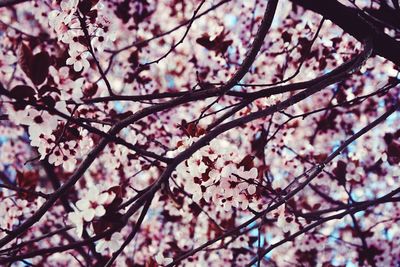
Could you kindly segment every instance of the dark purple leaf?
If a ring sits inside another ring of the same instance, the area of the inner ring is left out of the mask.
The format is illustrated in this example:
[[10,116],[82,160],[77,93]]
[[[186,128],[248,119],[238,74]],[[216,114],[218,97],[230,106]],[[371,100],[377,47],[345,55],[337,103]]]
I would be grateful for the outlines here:
[[224,40],[227,34],[223,30],[214,40],[210,40],[210,36],[207,34],[205,34],[201,37],[197,39],[196,40],[197,43],[209,50],[215,51],[218,55],[218,53],[223,54],[225,53],[227,49],[233,42],[232,40]]
[[18,63],[21,68],[26,75],[30,78],[31,76],[31,65],[32,57],[33,57],[31,49],[26,45],[23,43],[22,43],[19,48],[17,53],[18,59]]
[[36,93],[34,89],[32,87],[25,85],[18,85],[11,89],[10,93],[11,97],[17,100],[22,100],[28,98],[30,99],[34,97]]
[[343,161],[338,161],[336,168],[333,170],[333,174],[334,174],[337,180],[339,185],[345,185],[346,181],[346,170],[347,164]]
[[30,67],[31,71],[31,75],[30,77],[33,83],[37,85],[42,84],[45,80],[47,77],[49,69],[50,63],[50,58],[47,52],[41,52],[39,53],[34,55],[31,61]]

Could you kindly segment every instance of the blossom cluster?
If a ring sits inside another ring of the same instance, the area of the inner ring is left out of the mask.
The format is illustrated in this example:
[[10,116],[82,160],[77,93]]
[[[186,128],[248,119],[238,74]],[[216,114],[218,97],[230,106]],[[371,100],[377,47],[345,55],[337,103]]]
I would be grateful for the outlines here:
[[110,22],[106,16],[97,16],[97,10],[103,8],[102,3],[95,3],[99,1],[85,1],[90,3],[89,11],[87,8],[79,8],[79,0],[62,0],[60,4],[60,9],[51,11],[49,15],[49,25],[55,32],[59,41],[69,46],[68,48],[69,57],[66,62],[67,65],[72,65],[75,72],[86,71],[90,68],[90,64],[88,60],[92,47],[101,52],[111,43],[115,40],[115,34],[109,32],[109,26]]
[[[248,167],[249,163],[243,163],[236,153],[231,148],[229,142],[219,139],[214,139],[209,145],[196,152],[186,161],[178,166],[176,170],[176,178],[178,182],[182,182],[184,190],[191,194],[194,201],[198,202],[202,199],[208,202],[212,202],[222,206],[228,212],[232,207],[246,209],[255,197],[258,172],[256,167]],[[170,156],[175,155],[197,141],[198,137],[189,137],[180,141],[177,149],[168,153]]]
[[[116,194],[110,190],[101,190],[99,186],[92,186],[75,204],[74,211],[68,214],[68,220],[75,228],[76,235],[82,238],[83,232],[88,230],[93,231],[93,224],[95,219],[98,220],[106,214],[107,210],[116,198]],[[102,254],[108,255],[111,254],[119,249],[123,242],[123,237],[121,233],[116,232],[101,240],[96,245],[96,251]]]

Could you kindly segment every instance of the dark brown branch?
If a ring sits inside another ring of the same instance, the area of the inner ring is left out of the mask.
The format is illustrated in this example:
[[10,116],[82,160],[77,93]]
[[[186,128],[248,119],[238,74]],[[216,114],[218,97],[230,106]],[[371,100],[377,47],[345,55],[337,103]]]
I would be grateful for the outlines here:
[[[387,119],[390,115],[399,110],[400,106],[400,102],[392,107],[382,115],[372,122],[363,128],[340,145],[334,152],[329,155],[323,163],[324,166],[331,161],[343,151],[347,146],[360,137]],[[281,245],[287,241],[292,240],[299,235],[304,232],[301,231],[297,233],[290,236],[289,239],[285,238],[285,242],[281,241],[271,246],[263,251],[257,258],[250,262],[248,266],[250,266],[256,262],[258,258],[264,256],[276,247]],[[338,215],[334,215],[323,219],[311,225],[304,228],[303,230],[307,229],[307,231],[311,229],[315,226],[319,225],[329,220],[337,218],[342,218],[343,216]],[[396,195],[400,189],[397,190],[393,191],[385,197]],[[341,214],[345,215],[350,214],[353,209],[349,209]],[[358,211],[363,210],[363,208],[354,209]],[[365,203],[364,205],[359,205],[362,207],[365,207]]]
[[[364,256],[363,258],[361,255],[359,255],[359,263],[361,267],[364,263],[365,258],[366,258],[368,263],[373,267],[376,267],[376,264],[373,255],[369,253],[369,247],[366,239],[365,234],[362,230],[354,215],[355,214],[350,214],[350,216],[353,222],[354,228],[357,234],[361,241],[362,245],[362,252]],[[360,252],[358,253],[361,254]]]
[[375,53],[385,58],[399,66],[400,64],[400,54],[393,51],[400,51],[400,42],[381,31],[377,31],[375,27],[368,21],[367,21],[359,11],[350,7],[343,5],[335,0],[326,0],[322,1],[318,0],[289,0],[294,4],[301,6],[306,9],[313,11],[321,15],[330,20],[352,36],[361,41],[368,37],[372,37],[373,44]]
[[[277,247],[287,242],[295,239],[295,238],[324,223],[336,219],[340,219],[349,214],[354,214],[358,212],[377,205],[385,203],[396,194],[400,193],[400,187],[384,196],[375,200],[350,208],[345,211],[341,213],[329,216],[321,219],[316,222],[305,227],[301,230],[274,244],[265,249],[262,254],[262,258],[264,256]],[[252,260],[247,266],[254,264],[258,257]]]
[[5,188],[9,190],[16,191],[14,192],[29,194],[29,195],[41,197],[46,199],[49,198],[49,194],[48,194],[41,192],[37,191],[29,190],[15,186],[11,184],[0,184],[0,188]]
[[73,226],[67,226],[62,228],[46,233],[41,236],[30,240],[25,241],[6,249],[2,250],[0,250],[0,254],[2,254],[6,252],[17,250],[19,250],[21,247],[26,246],[31,244],[42,240],[52,236],[58,234],[62,233],[74,228]]
[[230,90],[233,87],[244,77],[255,60],[257,55],[259,52],[264,42],[264,40],[272,24],[273,18],[274,18],[278,2],[278,0],[269,0],[267,6],[261,24],[250,48],[247,53],[245,58],[239,68],[233,76],[220,88],[220,92],[223,94]]
[[[107,50],[105,51],[113,54],[113,56],[114,56],[119,53],[133,47],[138,47],[147,44],[152,41],[170,34],[181,28],[185,26],[193,21],[193,19],[188,19],[179,25],[169,30],[145,40],[141,41],[137,41],[131,44],[121,48],[117,50]],[[232,0],[223,0],[201,13],[194,17],[194,21],[195,20],[203,16],[216,9],[222,5],[227,3],[231,1]]]
[[[136,145],[127,142],[123,139],[114,135],[104,132],[90,125],[82,122],[85,120],[65,114],[54,108],[48,106],[44,106],[36,103],[36,101],[27,101],[17,100],[27,105],[30,105],[34,107],[39,110],[45,110],[52,114],[57,115],[86,129],[91,133],[93,133],[105,138],[109,141],[113,141],[118,144],[122,145],[134,151],[139,155],[143,157],[148,157],[156,159],[162,162],[167,163],[171,161],[170,159],[152,152],[143,149]],[[0,84],[0,95],[4,95],[12,99],[13,99],[9,92]]]
[[17,4],[27,2],[32,0],[0,0],[0,8],[3,7],[10,7]]
[[290,77],[285,78],[280,81],[274,83],[266,84],[254,83],[256,84],[244,84],[240,83],[237,85],[244,86],[250,86],[254,87],[265,86],[274,86],[285,83],[291,80],[297,76],[300,72],[303,65],[305,63],[311,52],[312,47],[318,37],[321,30],[324,22],[325,20],[326,19],[322,18],[320,23],[315,34],[307,48],[308,48],[306,53],[301,57],[301,61],[294,73],[289,76]]
[[122,252],[127,245],[131,242],[138,232],[145,217],[150,207],[153,198],[152,198],[148,200],[144,206],[142,211],[137,222],[135,224],[132,231],[124,241],[124,242],[119,249],[115,252],[114,252],[112,256],[106,264],[105,267],[111,267],[113,263],[116,259]]
[[[221,125],[195,143],[188,149],[183,152],[176,157],[173,163],[169,164],[164,172],[154,185],[141,197],[132,206],[123,217],[124,221],[127,222],[129,217],[137,211],[144,202],[158,190],[161,184],[167,180],[176,166],[189,157],[196,151],[220,134],[233,128],[259,118],[270,115],[277,111],[288,107],[319,91],[328,85],[342,79],[350,73],[354,72],[366,59],[370,54],[370,48],[367,44],[367,49],[360,56],[344,65],[343,72],[335,74],[315,86],[296,95],[286,101],[265,110],[253,113],[249,115],[231,122]],[[62,186],[28,219],[16,228],[10,233],[0,240],[0,247],[4,246],[23,233],[38,221],[51,207],[58,199],[62,195],[66,193],[79,179],[108,143],[108,139],[103,138],[66,182]],[[235,74],[226,84],[219,88],[214,88],[210,90],[197,92],[202,96],[215,92],[224,93],[228,91],[245,75],[256,56],[258,52],[255,48],[260,47],[272,21],[276,6],[278,0],[273,0],[268,2],[266,13],[259,31],[255,38],[251,49],[242,65]],[[123,128],[146,116],[171,107],[184,103],[193,96],[191,94],[160,104],[146,108],[119,122],[109,131],[109,135],[115,135]]]
[[[46,161],[42,161],[42,165],[47,175],[47,176],[51,183],[54,190],[56,190],[60,188],[61,184],[59,179],[56,174],[54,170],[54,167]],[[67,213],[75,211],[72,208],[69,203],[68,196],[66,195],[62,195],[61,197],[60,195],[60,200],[64,209]],[[99,262],[103,261],[102,260],[102,256],[98,253],[96,252],[94,243],[89,243],[89,247],[92,253]],[[83,250],[79,247],[78,246],[78,251],[86,260],[90,259],[89,255]],[[75,241],[75,239],[67,233],[63,233],[69,241]],[[84,238],[88,238],[89,236],[86,230],[83,231],[83,236]],[[90,260],[86,262],[90,263]]]
[[[169,165],[160,177],[151,187],[152,188],[137,200],[127,212],[125,216],[130,216],[136,212],[148,197],[155,193],[160,188],[161,184],[165,182],[176,167],[178,165],[189,157],[199,149],[206,145],[217,136],[224,132],[259,118],[268,116],[278,111],[286,108],[300,101],[321,90],[332,83],[339,81],[347,77],[348,73],[352,73],[362,65],[369,56],[372,50],[371,44],[367,42],[365,50],[357,57],[350,61],[345,63],[338,68],[340,72],[336,71],[324,80],[314,86],[295,95],[287,100],[263,110],[256,112],[250,114],[219,126],[199,139],[198,141],[177,156],[174,161]],[[192,251],[187,253],[180,257],[172,264],[170,266],[179,262],[183,259],[191,255],[209,245],[209,243],[207,243],[202,246]],[[310,177],[314,177],[322,171],[324,167],[318,166]],[[307,181],[296,189],[300,190],[306,186],[310,180],[307,179]],[[233,232],[229,231],[219,239],[212,242],[215,242],[227,236]],[[255,220],[250,220],[242,225],[247,225],[257,219],[252,218]],[[329,157],[324,163],[328,162],[333,158]],[[294,190],[293,192],[297,193],[298,191]],[[238,231],[234,228],[234,232]],[[276,208],[274,204],[272,207]],[[291,197],[290,194],[286,195]]]
[[138,68],[143,67],[145,67],[150,65],[156,63],[158,64],[160,61],[164,59],[171,53],[181,44],[182,44],[184,40],[188,34],[192,25],[196,18],[197,13],[198,13],[205,2],[205,0],[203,0],[198,6],[194,12],[192,17],[189,21],[187,28],[184,34],[179,41],[172,45],[172,47],[163,55],[157,59],[154,60],[144,64]]
[[72,249],[75,249],[82,246],[87,246],[91,243],[99,240],[109,235],[115,231],[114,227],[113,229],[109,229],[102,233],[90,238],[84,240],[71,243],[67,245],[63,245],[58,247],[52,247],[28,252],[25,254],[21,255],[17,255],[6,258],[7,257],[0,257],[0,264],[4,264],[6,263],[18,261],[22,259],[33,258],[31,257],[39,256],[43,256],[54,253],[59,252],[61,252]]
[[87,43],[87,46],[88,50],[92,56],[95,63],[102,78],[106,85],[108,91],[110,95],[111,96],[115,95],[112,90],[111,84],[110,83],[97,58],[96,57],[94,50],[92,46],[90,36],[87,27],[87,26],[84,15],[83,18],[78,11],[77,15],[82,29]]

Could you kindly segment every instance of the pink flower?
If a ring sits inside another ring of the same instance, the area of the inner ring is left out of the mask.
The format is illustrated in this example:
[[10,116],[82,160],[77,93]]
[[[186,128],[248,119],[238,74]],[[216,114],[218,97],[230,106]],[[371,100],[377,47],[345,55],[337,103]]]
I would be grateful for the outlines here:
[[104,215],[106,211],[103,205],[109,204],[115,198],[115,194],[106,192],[101,193],[97,187],[93,187],[88,190],[86,197],[78,201],[77,201],[76,205],[79,210],[83,212],[83,219],[88,222],[92,221],[94,217],[100,217]]
[[49,13],[49,26],[54,30],[57,35],[57,38],[64,43],[68,43],[71,42],[72,38],[73,37],[69,27],[68,24],[71,20],[71,15],[67,15],[56,10]]
[[70,57],[67,59],[66,64],[69,65],[73,65],[73,69],[77,72],[81,71],[81,70],[85,71],[86,70],[90,67],[89,61],[87,59],[89,52],[80,52],[72,50],[69,50]]
[[10,74],[14,71],[14,67],[12,65],[17,62],[17,58],[10,52],[3,53],[5,52],[2,49],[0,52],[0,69],[1,73],[6,74],[4,75]]
[[31,139],[31,145],[35,147],[38,147],[38,151],[41,156],[41,160],[45,158],[45,157],[51,150],[55,145],[55,136],[53,135],[48,135],[40,134],[40,135],[36,137]]
[[104,215],[106,211],[104,206],[112,202],[115,197],[115,193],[104,192],[100,192],[98,188],[94,186],[89,189],[86,193],[85,197],[77,201],[76,204],[77,209],[75,211],[68,214],[68,220],[75,226],[77,235],[81,236],[82,234],[84,222],[90,222],[96,217],[100,217]]
[[67,156],[64,155],[62,150],[61,150],[59,146],[57,146],[49,156],[48,160],[50,164],[57,166],[61,165],[63,162],[65,158],[66,161],[67,157]]
[[258,173],[257,168],[253,168],[248,171],[245,171],[243,166],[241,166],[238,170],[237,168],[236,174],[240,176],[242,178],[247,180],[250,179],[256,179]]
[[201,177],[201,176],[207,169],[207,167],[202,160],[202,156],[197,153],[196,154],[189,158],[189,159],[187,162],[190,174],[194,177]]
[[76,212],[70,212],[68,215],[68,219],[75,227],[75,231],[78,236],[81,237],[83,232],[83,212],[79,211],[74,211]]
[[299,228],[297,223],[294,221],[294,217],[286,211],[286,209],[284,205],[281,205],[276,211],[275,216],[279,217],[278,218],[277,222],[277,226],[284,232],[292,232],[298,231]]
[[250,184],[247,189],[248,193],[251,195],[255,194],[256,192],[256,186],[254,184]]
[[96,251],[104,255],[110,254],[118,250],[121,246],[123,244],[124,238],[122,234],[118,232],[115,233],[114,232],[109,240],[105,239],[103,239],[99,240],[95,247]]
[[80,0],[62,0],[60,4],[61,10],[65,13],[69,14],[73,14],[77,9],[77,8],[79,1]]
[[65,81],[69,80],[69,68],[65,66],[57,70],[57,69],[52,66],[49,67],[49,72],[50,74],[53,78],[54,82],[58,85],[64,84]]
[[41,134],[47,135],[51,135],[53,131],[57,128],[58,124],[57,118],[56,117],[49,114],[48,112],[44,111],[40,112],[34,109],[30,109],[28,113],[29,122],[26,124],[29,125],[29,132],[31,139],[35,138]]
[[155,259],[158,264],[162,266],[165,266],[173,262],[173,259],[172,258],[164,257],[163,253],[159,252],[159,253],[155,255]]

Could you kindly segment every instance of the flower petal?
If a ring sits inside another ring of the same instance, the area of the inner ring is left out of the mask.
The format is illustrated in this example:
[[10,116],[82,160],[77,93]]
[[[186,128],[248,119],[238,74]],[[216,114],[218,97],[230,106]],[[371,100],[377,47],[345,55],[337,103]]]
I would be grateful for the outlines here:
[[90,205],[89,201],[86,199],[80,199],[82,200],[78,200],[76,203],[76,205],[81,211],[84,210],[88,209]]
[[99,217],[103,216],[106,212],[105,208],[101,205],[100,205],[96,207],[95,211],[95,215]]
[[95,210],[93,209],[87,209],[89,210],[85,210],[83,213],[83,217],[86,222],[88,222],[92,221],[95,215]]

